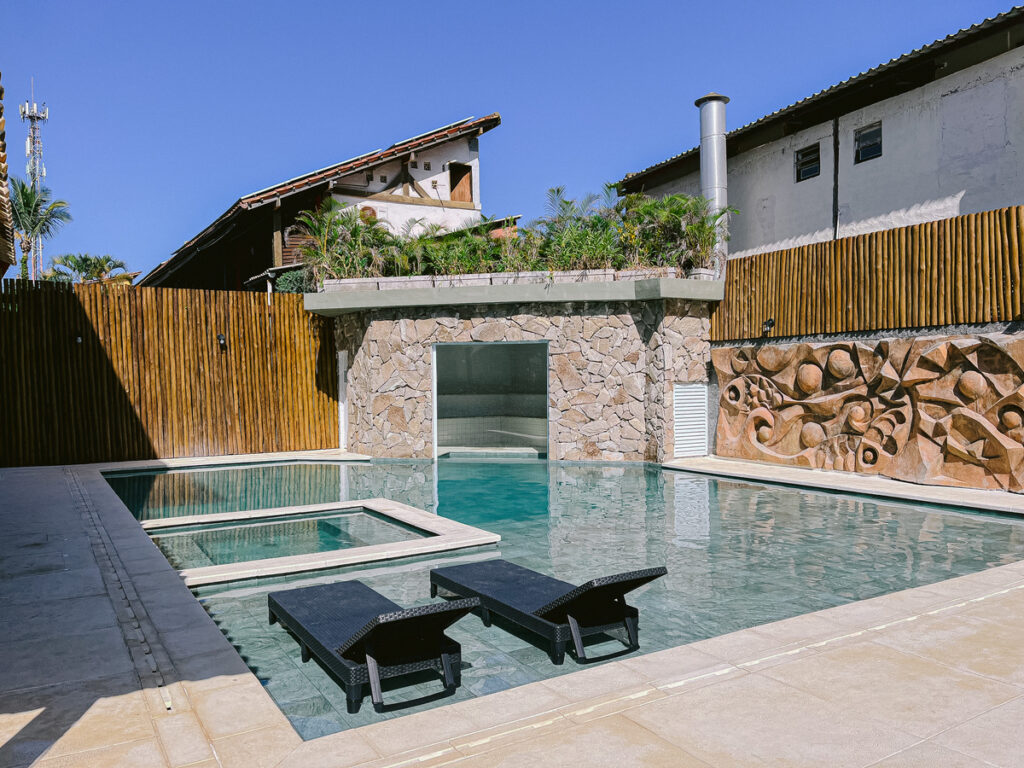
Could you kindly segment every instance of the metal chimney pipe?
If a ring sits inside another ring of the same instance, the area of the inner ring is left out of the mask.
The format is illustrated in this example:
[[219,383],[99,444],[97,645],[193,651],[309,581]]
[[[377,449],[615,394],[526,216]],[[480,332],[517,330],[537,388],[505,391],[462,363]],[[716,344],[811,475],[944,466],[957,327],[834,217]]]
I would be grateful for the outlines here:
[[[720,211],[728,207],[727,196],[726,129],[725,105],[729,102],[729,98],[720,94],[712,92],[696,100],[695,105],[700,109],[700,171],[701,193],[711,204],[711,211]],[[719,251],[724,256],[726,252],[725,239],[719,242]],[[720,272],[724,273],[724,259]]]

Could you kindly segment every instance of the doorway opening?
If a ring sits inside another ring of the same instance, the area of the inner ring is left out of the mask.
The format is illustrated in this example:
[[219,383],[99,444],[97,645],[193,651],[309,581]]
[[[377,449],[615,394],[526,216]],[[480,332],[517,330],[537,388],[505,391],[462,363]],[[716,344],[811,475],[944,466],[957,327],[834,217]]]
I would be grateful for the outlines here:
[[449,165],[450,198],[452,201],[465,202],[473,202],[472,189],[472,171],[471,166],[465,164],[450,162]]
[[475,343],[443,343],[434,345],[435,457],[494,454],[546,458],[548,439],[547,401],[548,353],[547,342],[479,342]]

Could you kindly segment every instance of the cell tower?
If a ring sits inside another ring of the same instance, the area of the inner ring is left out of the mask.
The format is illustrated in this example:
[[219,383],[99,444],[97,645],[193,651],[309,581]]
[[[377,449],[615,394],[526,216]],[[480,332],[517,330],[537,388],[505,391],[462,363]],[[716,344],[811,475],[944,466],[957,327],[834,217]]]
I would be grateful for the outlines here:
[[[37,192],[41,189],[46,173],[42,158],[41,124],[48,121],[48,108],[44,102],[41,107],[34,101],[34,78],[31,83],[30,100],[20,105],[19,110],[22,121],[27,121],[29,125],[29,132],[26,142],[26,155],[27,159],[26,172],[33,189]],[[30,263],[30,276],[33,281],[42,273],[42,237],[37,237],[33,243],[32,250],[32,259]]]

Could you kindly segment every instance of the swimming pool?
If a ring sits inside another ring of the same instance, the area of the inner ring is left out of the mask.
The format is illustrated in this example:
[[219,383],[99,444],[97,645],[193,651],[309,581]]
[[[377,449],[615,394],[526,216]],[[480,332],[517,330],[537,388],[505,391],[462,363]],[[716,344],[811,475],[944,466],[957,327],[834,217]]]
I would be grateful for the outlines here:
[[153,540],[174,567],[180,570],[288,556],[309,554],[413,540],[430,534],[385,518],[371,510],[356,508],[310,515],[292,516],[211,524],[194,524],[163,528],[153,536]]
[[[463,647],[463,687],[452,697],[381,715],[366,706],[356,715],[346,713],[344,693],[315,663],[301,664],[297,644],[278,627],[266,624],[266,593],[276,588],[357,577],[403,606],[430,602],[427,572],[432,565],[498,555],[565,580],[576,582],[622,570],[665,564],[670,574],[631,596],[641,613],[641,651],[655,651],[771,621],[958,576],[1024,558],[1024,520],[850,496],[702,477],[640,464],[580,465],[535,460],[503,461],[448,460],[437,462],[387,462],[223,469],[213,484],[217,497],[206,503],[197,495],[182,514],[273,499],[271,506],[385,496],[502,535],[500,546],[360,568],[231,583],[197,590],[197,595],[304,739],[578,670],[570,659],[561,668],[550,665],[545,649],[469,616],[449,632]],[[388,703],[437,692],[437,681],[430,679],[385,693]],[[283,498],[271,489],[253,490],[277,473],[301,493],[302,499]],[[133,508],[136,514],[161,514],[158,503]]]

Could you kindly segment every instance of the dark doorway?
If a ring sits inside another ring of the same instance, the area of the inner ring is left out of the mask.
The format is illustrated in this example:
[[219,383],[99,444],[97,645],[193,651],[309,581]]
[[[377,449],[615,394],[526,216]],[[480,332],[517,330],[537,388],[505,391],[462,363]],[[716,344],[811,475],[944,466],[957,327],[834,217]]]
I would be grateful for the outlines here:
[[497,449],[509,453],[546,457],[548,437],[547,401],[548,352],[546,342],[441,343],[435,346],[435,394],[436,412],[435,429],[437,456],[463,453],[479,453]]

